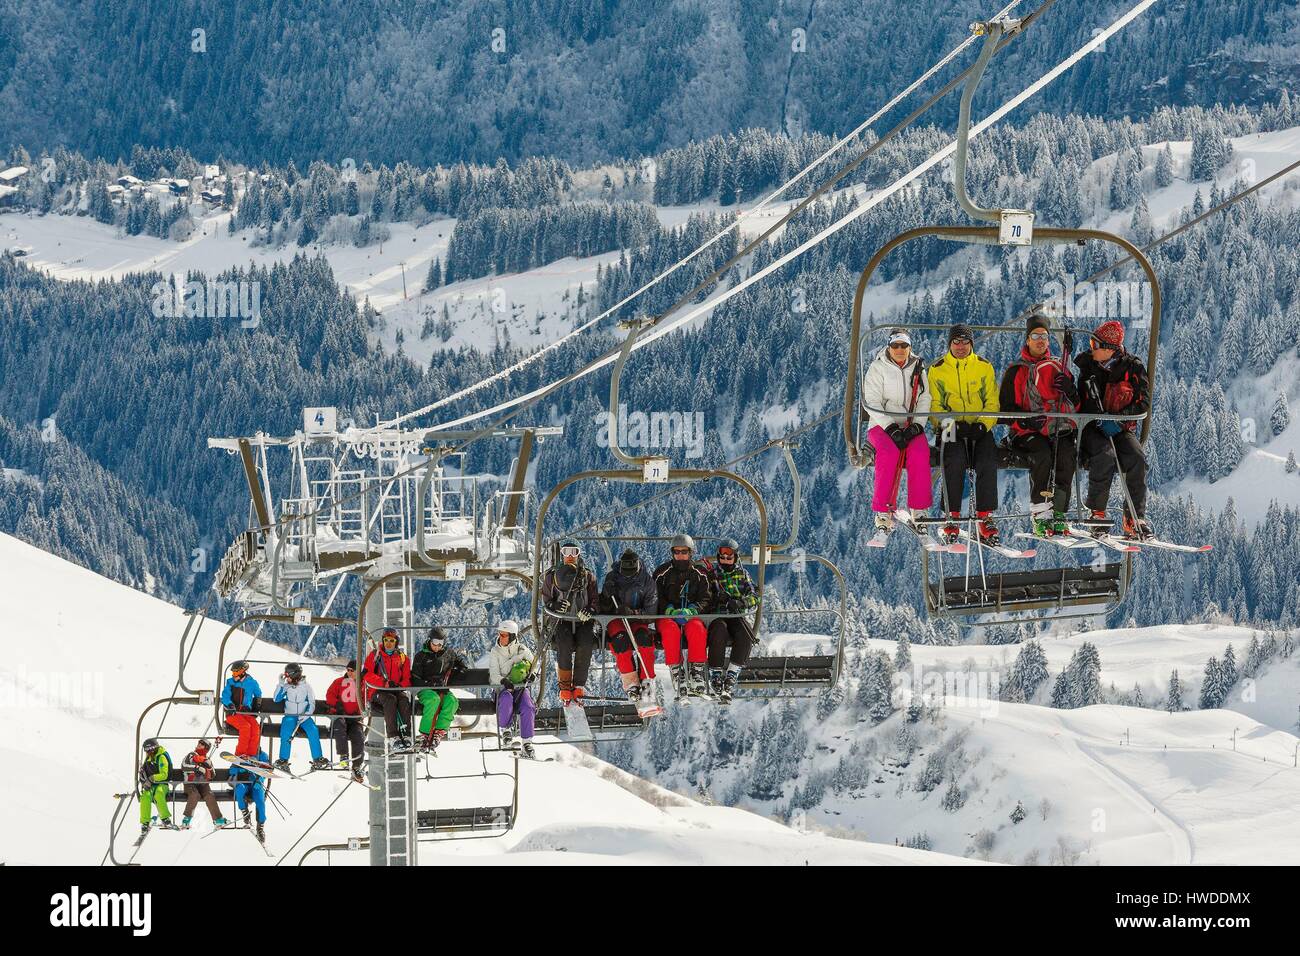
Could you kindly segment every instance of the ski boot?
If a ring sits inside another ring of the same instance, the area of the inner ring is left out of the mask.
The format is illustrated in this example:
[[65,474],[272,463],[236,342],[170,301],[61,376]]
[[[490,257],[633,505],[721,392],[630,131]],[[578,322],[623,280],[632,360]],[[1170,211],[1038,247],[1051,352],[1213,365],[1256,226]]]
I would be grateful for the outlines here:
[[261,843],[265,844],[265,833],[263,824],[259,822],[256,826],[255,837]]
[[313,771],[317,771],[329,769],[331,766],[329,761],[323,756],[312,759],[310,766]]
[[960,512],[950,512],[949,517],[949,521],[942,526],[939,536],[941,541],[946,545],[951,545],[957,543],[960,537]]
[[502,749],[512,749],[514,738],[514,733],[512,728],[507,727],[501,731],[501,743]]
[[214,828],[224,828],[230,825],[230,821],[223,816],[222,816],[213,821]]
[[447,739],[447,729],[435,728],[432,732],[432,736],[435,748]]
[[981,542],[990,547],[996,547],[1000,545],[1000,535],[998,527],[992,518],[990,512],[977,512],[978,522],[978,532]]
[[352,780],[360,784],[365,784],[365,776],[359,766],[354,768],[351,774]]
[[1070,533],[1066,512],[1056,511],[1053,513],[1052,528],[1052,534],[1055,536],[1068,536]]
[[641,701],[643,694],[643,689],[641,683],[634,683],[629,685],[625,689],[625,693],[629,702],[635,704]]
[[242,819],[245,827],[251,827],[252,824],[250,811],[247,809],[242,809]]
[[730,704],[734,697],[738,682],[739,671],[729,668],[723,680],[721,693],[719,699],[722,704]]
[[893,520],[891,515],[886,512],[879,512],[875,514],[874,524],[876,535],[887,535],[893,531]]
[[389,751],[390,755],[404,755],[413,752],[413,746],[411,740],[404,735],[400,735],[391,741],[391,745]]
[[147,834],[150,830],[150,823],[141,824],[141,839],[143,839]]
[[722,668],[711,668],[709,672],[709,693],[716,698],[721,698],[723,694],[723,689],[724,681]]
[[170,817],[159,822],[159,829],[166,830],[171,830],[175,831],[180,829]]
[[1092,510],[1089,514],[1089,518],[1090,532],[1093,537],[1104,537],[1109,531],[1109,524],[1105,510]]
[[704,697],[708,696],[708,684],[705,673],[705,664],[691,663],[688,666],[688,691],[691,696]]
[[274,769],[278,771],[291,772],[289,761],[285,759],[278,759],[272,765]]
[[180,826],[180,830],[187,830],[191,829],[192,817],[188,816],[183,816]]
[[575,685],[573,689],[573,703],[579,706],[583,706],[583,700],[585,693],[584,687],[580,685]]
[[421,753],[429,753],[436,750],[437,742],[432,732],[420,736],[419,740],[418,749]]
[[1032,520],[1032,534],[1036,537],[1046,538],[1052,536],[1051,508],[1043,505],[1032,505],[1030,509],[1030,516]]
[[1131,539],[1140,541],[1151,539],[1154,535],[1152,526],[1146,519],[1141,517],[1134,519],[1126,514],[1123,519],[1123,531],[1125,536]]
[[675,696],[679,698],[687,696],[688,692],[684,665],[680,664],[670,666],[669,673]]
[[526,759],[535,759],[536,753],[534,746],[530,741],[524,741],[522,748],[522,756]]

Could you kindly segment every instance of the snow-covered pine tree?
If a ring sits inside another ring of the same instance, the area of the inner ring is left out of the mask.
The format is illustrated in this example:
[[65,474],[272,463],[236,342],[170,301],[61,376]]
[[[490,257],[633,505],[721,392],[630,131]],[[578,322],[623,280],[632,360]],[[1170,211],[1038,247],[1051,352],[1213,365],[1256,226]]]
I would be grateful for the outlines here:
[[897,671],[907,671],[911,669],[912,663],[910,652],[910,644],[906,633],[902,633],[899,638],[897,647],[894,658],[894,665]]
[[1173,181],[1173,158],[1170,146],[1167,142],[1165,147],[1158,153],[1154,169],[1154,182],[1159,189],[1169,186]]
[[1186,708],[1183,699],[1183,687],[1176,668],[1171,673],[1166,703],[1166,710],[1171,713],[1180,712]]
[[1205,666],[1204,675],[1198,705],[1202,709],[1214,709],[1220,706],[1226,693],[1223,686],[1220,663],[1216,657],[1210,656]]
[[1013,825],[1020,823],[1025,819],[1027,814],[1022,802],[1018,800],[1016,806],[1010,814],[1010,819]]
[[1274,436],[1280,435],[1290,424],[1289,404],[1285,392],[1279,391],[1274,400],[1270,415],[1270,427]]

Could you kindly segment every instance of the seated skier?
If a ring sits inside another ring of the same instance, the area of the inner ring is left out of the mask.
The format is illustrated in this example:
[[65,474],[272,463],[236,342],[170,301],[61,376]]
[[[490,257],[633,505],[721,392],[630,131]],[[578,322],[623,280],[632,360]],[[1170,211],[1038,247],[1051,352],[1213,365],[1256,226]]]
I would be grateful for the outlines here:
[[657,592],[654,578],[633,549],[626,549],[617,564],[606,576],[599,599],[600,613],[616,616],[607,624],[606,641],[612,653],[626,694],[631,701],[639,702],[645,693],[653,693],[655,655],[653,621],[645,619],[634,619],[630,616],[655,614],[657,610]]
[[[1095,420],[1085,425],[1080,438],[1080,461],[1088,467],[1089,481],[1085,503],[1091,514],[1094,533],[1104,533],[1108,527],[1106,511],[1113,477],[1120,469],[1127,488],[1122,523],[1124,536],[1141,540],[1152,538],[1153,531],[1145,516],[1147,463],[1142,445],[1137,436],[1138,421]],[[1089,348],[1073,359],[1080,372],[1078,389],[1082,399],[1082,412],[1139,415],[1150,411],[1150,390],[1148,373],[1142,361],[1123,348],[1124,328],[1120,321],[1103,322],[1093,333]]]
[[388,627],[382,632],[380,645],[367,656],[364,666],[365,702],[368,707],[377,702],[383,711],[387,738],[393,742],[391,751],[402,752],[411,750],[410,731],[412,704],[408,694],[397,689],[411,686],[411,674],[410,661],[399,646],[399,635],[395,628]]
[[[235,805],[241,812],[245,826],[252,826],[249,807],[250,800],[256,807],[256,836],[259,842],[265,842],[264,826],[266,821],[266,785],[262,776],[245,767],[233,764],[229,769],[229,779],[234,786],[233,793]],[[264,751],[259,751],[254,758],[265,764],[270,765],[270,755]]]
[[426,751],[435,749],[440,742],[445,739],[459,707],[459,700],[451,690],[437,690],[433,687],[446,687],[452,678],[468,669],[468,664],[461,654],[448,646],[445,632],[437,626],[431,628],[421,650],[416,654],[411,671],[411,686],[424,688],[417,692],[422,709],[419,729],[421,748]]
[[297,728],[301,726],[307,739],[312,757],[311,767],[314,771],[329,768],[329,761],[323,756],[318,729],[311,717],[315,708],[314,692],[305,678],[301,665],[292,661],[285,668],[274,695],[274,701],[285,703],[284,717],[281,723],[279,757],[274,764],[275,768],[288,771],[292,740]]
[[225,722],[236,729],[239,738],[234,754],[241,756],[252,756],[260,750],[260,724],[254,712],[255,703],[262,695],[261,688],[249,672],[248,663],[243,660],[236,660],[229,667],[231,675],[226,681],[220,698],[225,712]]
[[168,804],[169,782],[172,765],[170,756],[156,738],[149,738],[142,743],[144,756],[139,769],[139,812],[142,836],[149,831],[154,809],[156,808],[160,829],[177,829],[172,820]]
[[[722,704],[730,703],[734,696],[739,676],[750,655],[754,639],[751,621],[744,616],[716,617],[708,627],[708,660],[711,692]],[[711,590],[711,603],[707,613],[739,615],[749,612],[758,605],[758,596],[748,572],[739,561],[739,545],[733,538],[720,541],[715,555],[716,563],[710,568]],[[730,663],[727,662],[727,647],[731,645]]]
[[198,803],[202,800],[210,813],[215,827],[225,827],[228,822],[223,816],[210,784],[215,774],[210,755],[211,745],[207,739],[199,739],[194,748],[181,763],[186,801],[180,829],[190,829],[193,815]]
[[597,586],[595,574],[586,567],[582,560],[580,548],[576,542],[566,541],[559,548],[561,563],[545,572],[541,588],[541,598],[547,610],[558,618],[551,621],[553,646],[555,650],[559,695],[563,706],[582,702],[595,643],[595,628],[593,616],[597,610]]
[[871,424],[866,437],[875,450],[872,507],[877,535],[887,535],[893,528],[893,517],[902,476],[906,471],[908,507],[914,518],[922,516],[932,505],[929,445],[925,437],[926,413],[931,409],[932,397],[923,361],[912,352],[911,336],[905,329],[895,328],[890,333],[888,342],[864,371],[861,388],[861,401]]
[[959,539],[962,500],[967,469],[975,470],[974,501],[980,540],[993,547],[999,543],[999,533],[992,516],[998,505],[997,447],[992,430],[998,421],[996,415],[981,414],[999,410],[998,385],[993,366],[973,350],[973,329],[963,324],[956,324],[949,331],[949,351],[930,367],[929,381],[933,396],[932,411],[973,413],[960,417],[933,421],[939,436],[940,458],[943,465],[944,508],[950,520],[943,528],[941,536],[949,545]]
[[[693,539],[687,534],[678,534],[671,540],[671,557],[654,571],[657,595],[657,629],[662,641],[665,659],[677,696],[702,696],[706,693],[705,668],[707,657],[707,629],[698,616],[711,599],[711,586],[707,574],[693,559],[695,547]],[[682,665],[682,646],[684,640],[687,646],[687,668]]]
[[329,686],[326,696],[327,711],[333,716],[330,732],[340,764],[351,771],[353,777],[359,782],[363,782],[364,748],[365,733],[357,700],[356,673],[356,660],[350,660],[347,664],[345,674],[335,679]]
[[511,748],[514,736],[512,726],[515,716],[518,716],[523,757],[531,759],[536,756],[533,743],[536,709],[528,684],[536,676],[532,671],[534,655],[519,639],[519,626],[514,620],[503,620],[498,627],[497,640],[489,652],[489,681],[496,689],[496,710],[503,748]]

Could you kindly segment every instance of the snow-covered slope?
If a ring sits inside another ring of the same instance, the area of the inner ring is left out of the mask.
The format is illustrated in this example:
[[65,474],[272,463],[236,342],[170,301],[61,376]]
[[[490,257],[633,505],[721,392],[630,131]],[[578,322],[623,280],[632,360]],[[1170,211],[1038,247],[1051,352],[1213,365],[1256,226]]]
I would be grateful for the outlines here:
[[[130,790],[136,722],[146,705],[172,695],[184,616],[178,608],[115,583],[9,537],[0,534],[0,615],[6,650],[0,658],[0,760],[7,769],[0,787],[0,861],[12,864],[95,864],[104,856],[113,792]],[[961,861],[934,854],[803,833],[743,811],[702,805],[662,790],[563,744],[541,749],[555,761],[522,764],[518,824],[501,838],[441,844],[437,852],[488,862],[506,852],[518,862],[935,864]],[[278,854],[286,853],[314,818],[338,799],[288,861],[293,863],[308,847],[366,834],[367,791],[327,772],[302,781],[277,781],[272,790],[292,815],[285,819],[269,810],[268,844]],[[431,768],[439,775],[472,774],[421,787],[420,807],[497,806],[511,803],[511,759],[497,755],[480,756],[477,740],[447,743]],[[195,831],[154,833],[143,846],[137,863],[195,865],[272,863],[246,834],[230,830],[205,839],[210,823],[201,807]],[[175,706],[168,713],[161,734],[187,738],[167,745],[178,760],[196,735],[212,733],[211,707]],[[225,629],[210,621],[200,634],[185,680],[193,688],[211,688],[215,680],[215,651]],[[226,657],[252,657],[254,674],[269,686],[286,652],[236,632]],[[137,814],[132,806],[118,842],[119,853],[128,852]],[[164,708],[158,707],[144,720],[143,735],[158,734]],[[365,853],[333,855],[333,862],[365,863]],[[307,757],[301,740],[294,751],[300,767]],[[308,678],[323,684],[313,667]]]

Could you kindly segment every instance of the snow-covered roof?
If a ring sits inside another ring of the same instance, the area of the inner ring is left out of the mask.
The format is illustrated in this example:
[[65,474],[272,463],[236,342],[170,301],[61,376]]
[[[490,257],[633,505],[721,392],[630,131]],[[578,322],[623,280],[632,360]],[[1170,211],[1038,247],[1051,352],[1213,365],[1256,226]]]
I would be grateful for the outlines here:
[[0,172],[0,181],[7,182],[13,182],[25,175],[29,172],[29,168],[24,166],[16,166]]
[[116,181],[118,185],[125,186],[135,186],[142,185],[143,181],[136,177],[129,175],[120,176]]
[[0,198],[3,198],[9,195],[19,192],[18,188],[12,186],[0,185]]

